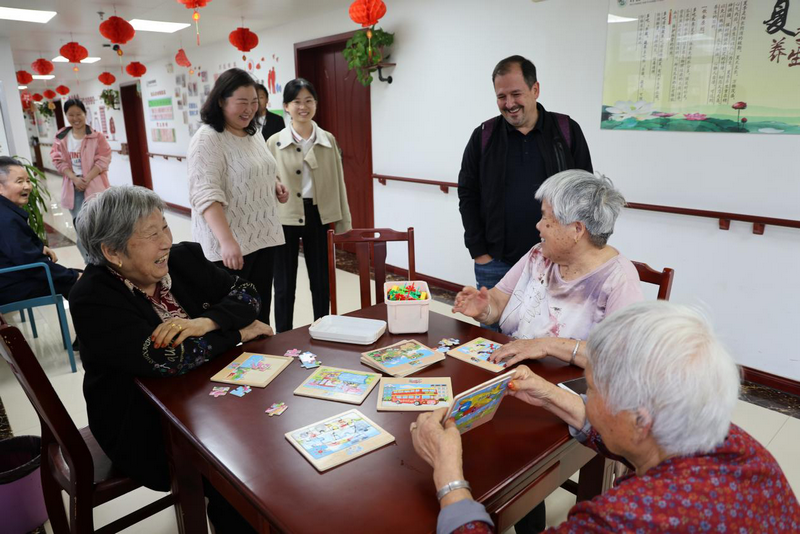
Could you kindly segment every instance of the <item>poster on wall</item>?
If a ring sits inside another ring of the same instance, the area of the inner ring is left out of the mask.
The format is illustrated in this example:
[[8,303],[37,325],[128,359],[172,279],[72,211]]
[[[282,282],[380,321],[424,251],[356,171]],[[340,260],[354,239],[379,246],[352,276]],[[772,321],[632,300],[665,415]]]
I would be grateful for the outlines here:
[[173,120],[174,116],[172,102],[172,97],[163,97],[148,100],[148,108],[150,112],[150,120],[154,121]]
[[609,0],[609,12],[601,129],[769,134],[800,134],[800,5],[791,5],[785,0]]

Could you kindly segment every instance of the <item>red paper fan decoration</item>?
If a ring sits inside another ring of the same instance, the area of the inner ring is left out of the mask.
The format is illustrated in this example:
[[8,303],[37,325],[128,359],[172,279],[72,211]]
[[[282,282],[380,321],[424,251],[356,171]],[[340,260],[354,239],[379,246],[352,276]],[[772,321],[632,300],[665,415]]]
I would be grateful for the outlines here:
[[382,0],[356,0],[350,5],[349,12],[350,18],[355,22],[362,25],[362,27],[368,27],[377,24],[378,20],[384,16],[386,12],[386,6]]
[[241,27],[233,31],[229,35],[229,42],[240,51],[244,52],[248,52],[257,46],[259,42],[258,36],[247,28]]
[[43,58],[39,58],[30,65],[33,71],[40,75],[47,75],[51,73],[54,69],[53,64],[49,61]]
[[140,77],[145,74],[147,70],[145,66],[139,62],[134,61],[126,66],[126,72],[130,75],[134,77]]
[[68,87],[63,85],[59,85],[55,90],[57,93],[63,96],[66,96],[70,91]]
[[32,99],[37,102],[38,102],[42,101],[44,97],[40,94],[38,93],[36,93],[32,95]]
[[22,85],[26,85],[32,82],[33,78],[31,74],[24,70],[19,70],[21,71],[17,71],[16,75],[18,83]]
[[180,48],[175,56],[175,60],[178,65],[184,67],[191,67],[191,63],[186,54],[184,49]]
[[77,42],[69,42],[60,48],[60,54],[72,63],[78,63],[82,60],[88,57],[88,50]]
[[113,84],[116,80],[115,76],[108,72],[103,72],[98,76],[98,80],[105,85],[109,86]]
[[197,43],[198,47],[200,44],[199,27],[199,23],[200,15],[197,9],[204,7],[212,0],[177,0],[177,2],[183,5],[188,9],[192,9],[194,11],[192,15],[192,19],[194,20],[196,25]]
[[44,97],[51,100],[57,96],[55,92],[52,90],[48,89],[43,92]]
[[131,40],[135,36],[135,31],[133,27],[129,22],[122,18],[117,16],[112,16],[100,24],[99,29],[101,35],[110,41],[115,44],[125,44]]

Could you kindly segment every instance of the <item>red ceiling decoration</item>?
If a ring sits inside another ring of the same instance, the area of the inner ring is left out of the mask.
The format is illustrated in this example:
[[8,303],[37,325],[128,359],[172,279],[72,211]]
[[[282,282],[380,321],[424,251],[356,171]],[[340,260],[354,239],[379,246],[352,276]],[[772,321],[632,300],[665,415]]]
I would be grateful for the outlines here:
[[103,72],[98,76],[98,80],[105,85],[112,85],[116,80],[115,76],[112,74],[108,72]]
[[362,27],[368,27],[377,24],[378,20],[384,16],[386,12],[386,6],[382,0],[356,0],[350,5],[349,12],[350,18],[355,22],[362,25]]
[[126,66],[126,72],[131,76],[136,77],[140,77],[145,74],[147,69],[144,65],[139,62],[134,61]]
[[37,93],[36,93],[32,95],[32,99],[37,102],[40,102],[44,98],[41,94]]
[[181,47],[178,51],[175,57],[175,60],[178,65],[184,67],[191,67],[191,63],[187,56],[185,51]]
[[48,99],[52,99],[56,97],[57,96],[55,92],[52,90],[48,89],[43,92],[44,97]]
[[16,73],[17,80],[19,84],[24,85],[31,83],[34,80],[31,74],[24,70],[21,70]]
[[69,42],[60,48],[60,54],[71,62],[74,63],[78,63],[82,60],[88,57],[88,50],[77,42]]
[[234,47],[243,52],[248,52],[257,46],[259,42],[258,36],[247,28],[241,27],[233,31],[229,35],[229,41]]
[[133,27],[129,22],[122,18],[117,16],[112,16],[100,24],[99,29],[101,35],[110,41],[115,44],[125,44],[134,38],[135,32]]
[[68,95],[70,91],[68,87],[63,85],[60,85],[55,89],[57,93],[63,96],[64,96]]
[[51,73],[54,69],[53,64],[49,61],[43,58],[39,58],[30,65],[33,71],[40,75],[47,75]]
[[197,9],[204,7],[212,0],[177,0],[177,2],[183,5],[188,9],[192,9],[193,11],[192,18],[195,22],[196,26],[197,42],[198,47],[200,45],[199,24],[200,15]]

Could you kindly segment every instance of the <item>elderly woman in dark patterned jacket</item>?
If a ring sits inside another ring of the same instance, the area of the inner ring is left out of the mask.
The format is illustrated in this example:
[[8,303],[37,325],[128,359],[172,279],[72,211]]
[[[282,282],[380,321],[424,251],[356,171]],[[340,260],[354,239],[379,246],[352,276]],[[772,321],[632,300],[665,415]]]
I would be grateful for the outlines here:
[[[166,492],[169,488],[169,472],[158,414],[133,383],[137,377],[169,377],[186,373],[239,344],[273,332],[269,326],[257,320],[262,303],[254,286],[206,260],[200,245],[191,242],[173,245],[171,232],[164,217],[164,203],[154,192],[140,187],[112,187],[87,201],[77,220],[77,231],[87,249],[90,263],[71,293],[70,309],[81,344],[81,355],[85,371],[84,390],[91,432],[118,470],[152,489]],[[218,531],[247,531],[247,526],[219,529],[226,520],[212,514],[212,506],[227,506],[210,496],[209,517]]]

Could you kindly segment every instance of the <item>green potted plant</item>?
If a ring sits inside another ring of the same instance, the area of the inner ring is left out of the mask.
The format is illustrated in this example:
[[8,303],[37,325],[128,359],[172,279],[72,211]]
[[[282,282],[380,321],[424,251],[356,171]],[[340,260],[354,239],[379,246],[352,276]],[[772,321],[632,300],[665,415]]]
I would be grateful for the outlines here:
[[54,113],[53,108],[50,108],[51,102],[43,102],[37,106],[39,114],[43,117],[45,121],[49,121],[53,116],[54,118]]
[[112,89],[106,89],[102,91],[100,96],[101,100],[106,104],[106,106],[113,110],[119,109],[117,107],[119,100],[120,95],[119,91]]
[[385,48],[393,45],[394,35],[379,28],[357,31],[347,42],[343,54],[348,63],[349,70],[355,69],[359,82],[366,87],[373,82],[372,72],[382,66],[388,66],[383,63],[390,55],[385,52]]
[[32,187],[28,203],[24,208],[29,214],[28,222],[30,226],[42,241],[47,245],[47,235],[43,218],[43,214],[48,211],[46,199],[50,200],[50,194],[46,187],[46,179],[43,172],[31,164],[30,160],[17,156],[13,157],[21,163],[26,170],[31,181]]

